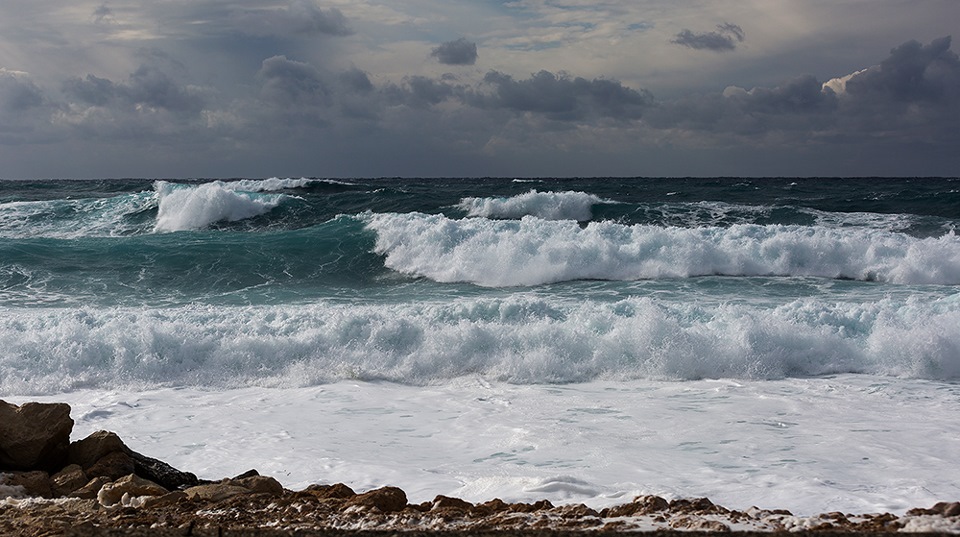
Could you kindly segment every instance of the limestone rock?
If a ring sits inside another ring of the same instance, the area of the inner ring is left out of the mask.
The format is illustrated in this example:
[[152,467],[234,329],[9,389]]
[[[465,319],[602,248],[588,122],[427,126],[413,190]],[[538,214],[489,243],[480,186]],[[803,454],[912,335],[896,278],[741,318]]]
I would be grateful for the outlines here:
[[43,471],[30,471],[28,472],[14,472],[5,475],[4,485],[15,487],[22,487],[26,496],[31,497],[38,497],[49,498],[53,496],[52,489],[52,485],[49,474]]
[[121,451],[114,451],[106,454],[90,467],[84,468],[87,475],[91,477],[106,477],[113,481],[135,472],[135,465],[133,459],[128,455]]
[[70,494],[70,497],[82,499],[96,499],[99,492],[104,485],[111,482],[109,478],[101,476],[92,479],[85,485]]
[[147,508],[156,508],[175,504],[183,500],[187,499],[187,494],[182,491],[174,491],[161,496],[155,496],[143,498],[142,507]]
[[404,491],[396,487],[383,487],[356,496],[347,501],[347,507],[352,506],[374,507],[384,513],[403,511],[407,504],[407,499]]
[[168,494],[168,490],[153,482],[132,474],[130,474],[119,479],[114,482],[103,485],[97,496],[98,501],[105,506],[111,506],[121,502],[124,496],[132,497],[151,496],[162,496]]
[[356,493],[348,486],[342,483],[330,485],[322,485],[314,484],[307,487],[301,492],[306,493],[321,499],[347,499],[356,496]]
[[669,509],[670,505],[666,500],[658,496],[642,496],[635,498],[633,502],[602,510],[600,514],[606,518],[644,515]]
[[62,403],[47,404],[39,403],[26,403],[20,406],[10,404],[0,400],[0,470],[15,470],[26,471],[35,470],[56,471],[63,467],[67,457],[69,438],[74,423],[70,416],[70,406]]
[[431,509],[436,510],[446,510],[450,509],[468,511],[473,508],[473,504],[461,499],[439,495],[432,501]]
[[200,485],[188,488],[183,491],[187,496],[188,499],[195,500],[202,500],[215,502],[223,500],[239,494],[251,494],[250,490],[242,486],[225,483],[215,483],[213,484]]
[[54,494],[58,496],[65,496],[85,486],[89,481],[89,477],[84,473],[82,468],[76,464],[71,464],[51,477]]

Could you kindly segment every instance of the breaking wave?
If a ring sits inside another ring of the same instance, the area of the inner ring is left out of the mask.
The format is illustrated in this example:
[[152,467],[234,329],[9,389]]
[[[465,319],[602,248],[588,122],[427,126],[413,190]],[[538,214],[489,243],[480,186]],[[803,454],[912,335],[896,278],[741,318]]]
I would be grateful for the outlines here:
[[453,220],[441,215],[403,214],[367,214],[362,217],[377,234],[375,252],[385,257],[385,265],[392,270],[441,282],[468,282],[487,287],[524,286],[575,280],[632,280],[689,277],[711,275],[740,276],[800,276],[885,282],[899,284],[960,284],[960,239],[952,232],[937,237],[919,238],[879,229],[740,224],[724,227],[685,228],[593,222],[583,227],[574,222],[556,222],[526,216],[518,221],[495,221],[480,219]]
[[504,219],[518,219],[524,216],[535,216],[548,220],[564,220],[587,221],[592,219],[592,208],[595,204],[608,203],[598,196],[582,192],[567,191],[563,192],[540,192],[532,190],[527,193],[511,197],[488,197],[484,198],[472,197],[463,198],[458,206],[470,216]]
[[192,305],[174,308],[36,309],[0,316],[0,393],[53,393],[88,388],[171,386],[304,386],[349,379],[378,380],[420,385],[471,375],[513,383],[562,383],[643,378],[684,380],[706,378],[770,379],[853,373],[947,380],[960,378],[960,294],[929,302],[911,298],[849,303],[800,298],[773,308],[736,304],[702,305],[634,297],[612,302],[569,302],[519,293],[499,298],[472,298],[440,303],[360,304],[319,303],[277,306],[223,307]]
[[249,185],[216,181],[195,186],[158,181],[155,186],[158,198],[158,212],[154,231],[164,232],[200,229],[220,221],[234,222],[265,214],[277,207],[287,197],[281,194],[256,194],[252,193],[289,187],[281,186],[283,182],[279,179],[273,184],[268,181],[245,182]]

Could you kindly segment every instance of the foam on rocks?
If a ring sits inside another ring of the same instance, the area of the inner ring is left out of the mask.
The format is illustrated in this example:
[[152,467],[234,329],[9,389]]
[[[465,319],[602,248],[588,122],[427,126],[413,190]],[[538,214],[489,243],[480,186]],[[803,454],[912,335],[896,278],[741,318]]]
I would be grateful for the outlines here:
[[392,485],[358,493],[345,484],[314,484],[300,491],[288,491],[276,479],[251,471],[218,481],[203,480],[133,451],[115,433],[100,431],[70,444],[71,422],[68,405],[31,403],[18,406],[0,403],[0,535],[24,536],[81,535],[290,535],[314,535],[363,530],[444,534],[494,532],[517,532],[533,535],[559,531],[582,532],[654,531],[659,532],[828,532],[854,534],[904,532],[960,533],[960,502],[940,502],[928,509],[911,509],[902,518],[888,513],[858,515],[834,512],[800,518],[785,510],[731,510],[703,498],[669,500],[656,496],[640,496],[628,503],[597,510],[582,504],[555,505],[545,500],[529,503],[508,503],[496,498],[479,504],[438,494],[433,500],[412,505],[403,490]]

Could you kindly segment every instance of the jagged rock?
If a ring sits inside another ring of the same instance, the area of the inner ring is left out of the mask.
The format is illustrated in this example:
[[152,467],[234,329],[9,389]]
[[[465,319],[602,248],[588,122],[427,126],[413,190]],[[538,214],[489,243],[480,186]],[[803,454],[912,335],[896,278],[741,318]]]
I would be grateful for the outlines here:
[[907,515],[915,516],[922,515],[939,515],[947,517],[960,516],[960,502],[938,502],[935,505],[928,509],[920,508],[915,508],[907,511]]
[[731,532],[731,528],[722,522],[715,520],[704,519],[697,516],[679,516],[671,520],[669,524],[671,528],[699,532],[717,532],[726,533]]
[[235,485],[243,487],[254,493],[263,493],[277,495],[283,494],[284,490],[282,485],[274,478],[265,476],[255,475],[247,477],[230,479],[227,484]]
[[71,463],[77,464],[86,469],[91,467],[108,454],[116,452],[127,452],[127,447],[115,433],[101,430],[93,433],[81,440],[71,443],[69,449],[69,459]]
[[81,488],[89,482],[89,478],[84,472],[80,465],[72,464],[50,477],[53,484],[53,491],[56,496],[65,496]]
[[134,472],[138,475],[155,482],[170,490],[195,486],[199,484],[199,481],[195,474],[181,471],[162,461],[148,457],[128,449],[127,451],[134,463],[135,468]]
[[236,476],[231,479],[237,480],[235,479],[243,479],[249,477],[259,476],[261,474],[255,469],[251,469]]
[[407,499],[404,491],[396,487],[383,487],[353,497],[346,503],[347,507],[353,506],[374,507],[384,513],[403,511],[407,504]]
[[53,496],[52,485],[49,474],[46,472],[37,470],[26,472],[13,472],[5,475],[4,484],[8,486],[18,487],[22,487],[26,496],[31,497],[38,497],[49,498]]
[[182,491],[173,491],[161,496],[155,496],[143,498],[142,507],[147,508],[157,508],[175,504],[185,499],[188,497],[186,493]]
[[135,465],[133,459],[128,455],[121,451],[114,451],[108,453],[102,457],[95,463],[85,469],[86,474],[91,477],[106,477],[113,481],[135,472]]
[[70,406],[62,403],[47,404],[41,403],[26,403],[20,406],[10,404],[0,400],[0,470],[10,470],[27,471],[35,470],[56,471],[63,467],[67,457],[70,434],[74,423],[70,416]]
[[468,511],[475,507],[470,503],[461,499],[439,495],[436,496],[431,505],[432,510],[457,510]]
[[129,497],[154,496],[162,496],[170,492],[168,490],[153,482],[130,473],[114,482],[103,485],[97,496],[98,501],[105,506],[111,506],[121,502],[122,499],[125,495]]
[[516,513],[530,513],[542,510],[554,509],[554,505],[547,500],[541,500],[532,504],[524,503],[519,503],[509,504],[508,511]]
[[633,502],[616,506],[611,508],[603,509],[599,514],[606,518],[644,515],[669,509],[670,505],[666,500],[658,496],[642,496],[635,498]]
[[474,511],[483,516],[485,516],[496,513],[500,513],[509,511],[510,505],[498,498],[494,499],[474,506]]
[[96,499],[99,492],[104,485],[111,482],[109,478],[101,476],[92,478],[88,483],[70,494],[70,497],[82,499]]
[[314,484],[307,487],[301,492],[307,493],[320,499],[347,499],[356,496],[356,493],[348,486],[342,483],[330,485],[320,485]]
[[239,494],[251,494],[250,490],[242,486],[225,483],[216,483],[212,484],[200,485],[188,488],[183,491],[190,500],[203,500],[215,502],[223,500]]
[[596,517],[600,514],[595,510],[581,503],[582,504],[566,505],[554,508],[554,512],[562,518],[573,518]]

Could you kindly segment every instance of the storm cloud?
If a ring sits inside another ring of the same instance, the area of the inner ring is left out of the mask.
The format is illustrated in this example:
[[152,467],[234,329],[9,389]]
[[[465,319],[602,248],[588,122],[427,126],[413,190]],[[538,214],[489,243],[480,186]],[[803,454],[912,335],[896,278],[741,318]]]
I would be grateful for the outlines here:
[[431,56],[436,58],[441,64],[450,65],[474,65],[478,58],[477,47],[476,43],[470,42],[463,38],[443,43],[432,50]]
[[724,23],[716,26],[716,31],[696,33],[688,29],[684,29],[675,36],[671,43],[699,50],[709,50],[721,52],[734,50],[739,43],[743,42],[745,38],[745,34],[741,27],[735,24],[728,23]]

